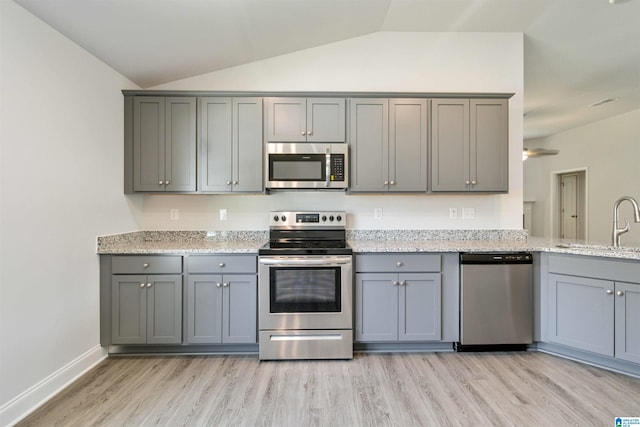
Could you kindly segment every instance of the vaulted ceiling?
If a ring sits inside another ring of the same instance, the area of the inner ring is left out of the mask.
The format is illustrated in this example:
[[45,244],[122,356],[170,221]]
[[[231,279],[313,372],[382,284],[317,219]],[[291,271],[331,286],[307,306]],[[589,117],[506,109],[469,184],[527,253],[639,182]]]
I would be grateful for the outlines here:
[[[143,88],[380,31],[471,32],[524,32],[524,139],[540,137],[640,108],[640,0],[13,0]],[[598,106],[591,105],[607,99],[615,100]]]

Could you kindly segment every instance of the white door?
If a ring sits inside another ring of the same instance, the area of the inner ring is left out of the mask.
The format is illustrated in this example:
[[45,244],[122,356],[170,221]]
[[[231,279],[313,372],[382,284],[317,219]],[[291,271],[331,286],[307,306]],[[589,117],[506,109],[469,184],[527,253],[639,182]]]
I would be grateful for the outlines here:
[[578,224],[579,194],[578,179],[578,175],[574,173],[566,174],[560,176],[561,194],[561,237],[567,239],[579,239]]

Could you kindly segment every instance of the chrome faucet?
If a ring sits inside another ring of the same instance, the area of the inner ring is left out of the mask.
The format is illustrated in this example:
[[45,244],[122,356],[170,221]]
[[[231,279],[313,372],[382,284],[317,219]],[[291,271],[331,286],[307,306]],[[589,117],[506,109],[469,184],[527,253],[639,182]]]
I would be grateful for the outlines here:
[[622,202],[626,200],[630,202],[633,206],[634,212],[634,220],[636,223],[640,223],[640,208],[636,200],[629,196],[625,196],[620,198],[615,202],[613,215],[614,217],[613,224],[612,241],[612,245],[617,248],[620,244],[620,235],[629,231],[630,230],[629,221],[625,218],[626,225],[622,228],[618,228],[618,213],[619,207]]

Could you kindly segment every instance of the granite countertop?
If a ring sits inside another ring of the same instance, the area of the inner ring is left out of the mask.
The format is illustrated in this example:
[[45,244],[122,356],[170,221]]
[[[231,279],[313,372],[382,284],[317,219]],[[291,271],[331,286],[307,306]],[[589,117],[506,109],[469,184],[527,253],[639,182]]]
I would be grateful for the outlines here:
[[[421,252],[498,252],[521,251],[561,253],[635,260],[640,260],[640,247],[627,247],[613,248],[606,243],[581,241],[577,242],[548,238],[528,237],[525,230],[347,230],[347,241],[356,253]],[[268,241],[268,231],[141,231],[114,235],[97,237],[97,254],[208,254],[212,253],[233,254],[257,254],[259,248]]]

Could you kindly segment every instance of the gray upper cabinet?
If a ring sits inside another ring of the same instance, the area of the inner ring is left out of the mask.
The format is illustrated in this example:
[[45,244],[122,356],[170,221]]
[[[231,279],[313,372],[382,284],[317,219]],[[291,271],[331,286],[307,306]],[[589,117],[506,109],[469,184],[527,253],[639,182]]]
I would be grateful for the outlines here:
[[433,99],[431,106],[431,192],[508,192],[508,99]]
[[345,142],[346,136],[345,130],[346,118],[346,98],[292,98],[265,98],[265,105],[266,110],[265,119],[266,141],[271,142]]
[[200,122],[200,142],[199,191],[219,193],[238,192],[263,192],[262,157],[262,98],[241,98],[205,97],[199,98]]
[[427,159],[428,155],[427,134],[427,120],[428,116],[426,99],[353,99],[349,99],[350,127],[350,141],[352,153],[351,192],[427,192]]
[[[192,97],[133,97],[132,106],[127,107],[125,99],[125,145],[133,144],[131,160],[125,159],[125,167],[132,169],[125,172],[125,192],[192,192],[196,190],[196,99]],[[131,138],[131,142],[127,141],[127,136]],[[130,116],[128,109],[133,109]],[[127,181],[132,180],[132,185]]]

